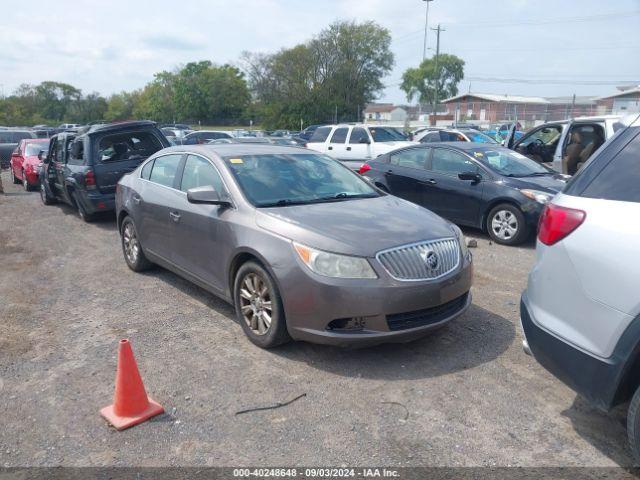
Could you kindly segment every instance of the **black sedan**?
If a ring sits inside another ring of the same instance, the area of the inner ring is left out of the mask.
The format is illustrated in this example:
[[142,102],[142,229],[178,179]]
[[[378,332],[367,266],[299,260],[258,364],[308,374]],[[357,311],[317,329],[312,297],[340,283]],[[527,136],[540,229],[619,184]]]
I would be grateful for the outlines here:
[[478,228],[488,232],[492,239],[501,244],[514,245],[523,242],[531,231],[535,231],[540,213],[547,202],[564,187],[567,177],[557,173],[518,153],[497,145],[466,142],[449,142],[445,143],[418,145],[396,150],[371,160],[361,166],[360,172],[381,189],[422,206],[457,224]]

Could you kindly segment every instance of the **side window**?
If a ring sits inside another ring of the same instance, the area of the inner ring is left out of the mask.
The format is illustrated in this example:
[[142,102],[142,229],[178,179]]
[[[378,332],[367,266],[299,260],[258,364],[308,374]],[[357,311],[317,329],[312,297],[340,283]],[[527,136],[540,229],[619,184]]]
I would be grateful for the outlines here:
[[56,143],[55,150],[55,158],[56,162],[64,163],[64,150],[63,141],[59,138]]
[[441,141],[444,142],[448,142],[465,141],[465,138],[461,135],[457,133],[451,132],[440,131],[439,133]]
[[368,135],[365,129],[357,127],[352,129],[351,135],[349,140],[349,144],[357,144],[368,143],[369,139]]
[[84,143],[81,139],[74,141],[69,143],[68,153],[68,163],[79,165],[83,165]]
[[185,192],[190,189],[205,186],[212,186],[217,192],[222,193],[225,189],[221,178],[216,169],[211,165],[209,161],[199,156],[189,155],[187,158],[184,169],[180,189]]
[[417,169],[424,169],[426,166],[426,162],[431,148],[415,148],[411,149],[407,149],[391,155],[389,163],[402,167]]
[[434,150],[432,157],[432,170],[436,172],[453,175],[468,172],[478,172],[479,169],[475,163],[462,154],[446,149],[438,148]]
[[594,179],[583,192],[582,196],[586,197],[593,198],[640,203],[640,189],[638,187],[640,180],[640,134],[639,134],[621,150]]
[[149,180],[151,171],[152,170],[154,161],[153,160],[145,164],[141,171],[141,178],[148,180]]
[[440,142],[440,132],[431,132],[427,134],[421,139],[422,144],[423,143],[427,143]]
[[156,158],[152,168],[149,180],[158,184],[173,188],[175,177],[182,155],[178,154],[167,155]]
[[324,143],[328,137],[332,129],[332,127],[320,127],[315,130],[309,141],[309,143]]
[[518,146],[526,146],[532,143],[536,142],[540,143],[544,145],[551,145],[556,143],[559,139],[562,132],[562,126],[558,125],[543,127],[537,130],[535,130],[530,134],[524,137]]
[[346,141],[347,136],[349,128],[345,127],[344,128],[340,128],[336,129],[331,138],[330,143],[335,144],[344,144]]

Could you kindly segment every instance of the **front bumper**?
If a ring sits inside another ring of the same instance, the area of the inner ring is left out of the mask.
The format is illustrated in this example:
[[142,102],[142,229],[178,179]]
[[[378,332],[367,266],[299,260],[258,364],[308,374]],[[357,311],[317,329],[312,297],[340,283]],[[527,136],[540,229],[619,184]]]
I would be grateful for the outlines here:
[[[461,267],[446,277],[435,281],[415,282],[403,282],[394,280],[380,268],[375,267],[380,278],[373,280],[349,280],[321,277],[310,272],[304,267],[291,271],[287,278],[279,280],[289,332],[293,339],[340,346],[370,346],[383,343],[407,342],[421,337],[431,331],[439,328],[463,313],[471,305],[472,263],[470,256],[463,260]],[[354,318],[361,322],[361,329],[347,330],[333,327],[331,322]]]

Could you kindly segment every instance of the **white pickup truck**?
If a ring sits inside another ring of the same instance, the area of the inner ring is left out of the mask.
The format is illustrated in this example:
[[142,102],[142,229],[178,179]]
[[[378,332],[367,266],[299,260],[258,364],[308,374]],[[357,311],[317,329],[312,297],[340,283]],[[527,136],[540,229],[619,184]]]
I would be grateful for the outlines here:
[[404,147],[418,143],[408,141],[399,131],[391,127],[359,124],[341,124],[339,125],[328,125],[317,128],[307,144],[307,148],[326,154],[340,161],[353,170],[358,170],[363,163],[370,159],[375,158],[398,148]]

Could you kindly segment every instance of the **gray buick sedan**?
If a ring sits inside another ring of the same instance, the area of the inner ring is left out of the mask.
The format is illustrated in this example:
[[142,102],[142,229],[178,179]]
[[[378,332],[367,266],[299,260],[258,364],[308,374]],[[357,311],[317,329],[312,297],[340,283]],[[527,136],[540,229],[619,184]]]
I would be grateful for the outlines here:
[[428,210],[378,190],[367,181],[330,157],[298,147],[255,144],[173,146],[157,153],[119,181],[116,198],[117,217],[124,257],[131,270],[141,271],[157,263],[233,304],[241,327],[252,342],[263,348],[275,347],[291,339],[346,346],[409,341],[439,327],[464,312],[471,302],[472,260],[459,229]]

